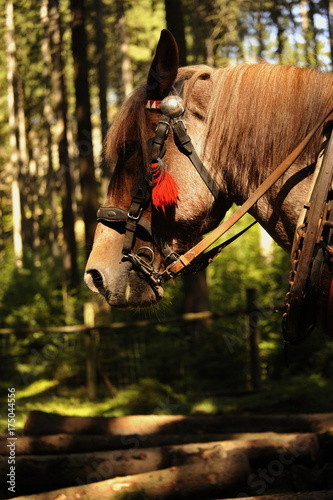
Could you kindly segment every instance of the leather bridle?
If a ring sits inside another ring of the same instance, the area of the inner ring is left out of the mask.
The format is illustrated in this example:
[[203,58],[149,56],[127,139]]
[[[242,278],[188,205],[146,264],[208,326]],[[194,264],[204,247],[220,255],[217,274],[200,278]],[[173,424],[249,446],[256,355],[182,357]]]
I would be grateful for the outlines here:
[[[131,261],[134,266],[153,287],[159,286],[169,279],[176,276],[166,271],[169,267],[180,259],[179,255],[171,249],[167,243],[161,238],[157,232],[152,230],[151,224],[142,214],[151,201],[154,170],[148,168],[144,165],[140,165],[138,172],[138,177],[131,190],[132,200],[128,211],[117,207],[100,207],[97,213],[97,221],[115,228],[125,234],[122,252],[125,260]],[[155,130],[155,136],[148,140],[148,147],[150,163],[163,164],[163,159],[166,149],[166,141],[170,130],[172,127],[175,143],[180,151],[187,156],[216,201],[221,196],[221,192],[200,159],[187,132],[183,117],[185,110],[177,90],[174,87],[172,93],[162,101],[154,101],[154,108],[148,107],[162,113]],[[153,268],[154,252],[149,246],[140,247],[135,253],[133,249],[136,235],[145,241],[151,241],[158,249],[163,256],[166,269],[163,273]],[[212,258],[211,253],[206,259],[202,259],[185,271],[193,273],[206,266]]]

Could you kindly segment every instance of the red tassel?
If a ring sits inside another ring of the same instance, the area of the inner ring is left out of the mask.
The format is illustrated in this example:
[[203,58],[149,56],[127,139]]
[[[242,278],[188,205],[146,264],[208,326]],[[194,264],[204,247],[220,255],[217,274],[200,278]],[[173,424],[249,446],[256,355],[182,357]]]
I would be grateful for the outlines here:
[[168,172],[164,170],[158,169],[159,164],[158,163],[154,163],[150,165],[152,169],[157,169],[154,173],[153,174],[153,178],[154,186],[152,190],[152,203],[156,208],[160,208],[164,211],[168,206],[176,205],[178,196],[179,188],[176,182],[173,178]]

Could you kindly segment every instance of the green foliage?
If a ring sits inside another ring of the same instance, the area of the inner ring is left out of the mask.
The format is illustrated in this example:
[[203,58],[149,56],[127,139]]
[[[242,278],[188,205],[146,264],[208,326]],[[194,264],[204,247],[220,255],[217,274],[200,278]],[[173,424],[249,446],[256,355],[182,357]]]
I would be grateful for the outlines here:
[[27,267],[23,269],[17,269],[13,258],[8,255],[4,262],[2,273],[2,286],[0,290],[0,324],[3,328],[5,326],[28,327],[45,326],[49,324],[51,317],[61,322],[63,316],[61,292],[61,280],[50,288],[50,279],[49,270],[41,267],[39,268]]
[[[215,289],[212,295],[212,302],[223,306],[222,309],[232,309],[245,306],[245,292],[247,288],[256,288],[258,295],[258,304],[262,307],[281,305],[283,297],[283,290],[287,285],[287,273],[289,262],[288,256],[273,242],[268,243],[269,247],[265,249],[260,249],[260,227],[256,225],[250,229],[247,233],[226,247],[208,270],[209,285]],[[228,237],[232,237],[237,232],[249,225],[254,220],[247,214],[237,225],[228,232]],[[269,255],[265,257],[261,251],[268,251]],[[232,293],[235,289],[239,290],[237,294]]]
[[[153,52],[154,53],[161,29],[163,29],[165,22],[164,1],[158,0],[153,2],[150,0],[143,0],[139,2],[134,2],[129,5],[126,14],[126,20],[130,42],[129,53],[133,67],[134,79],[134,85],[146,79]],[[147,23],[147,13],[149,17],[149,29]]]
[[[203,3],[183,0],[187,30],[187,39],[189,51],[189,63],[201,63],[206,62],[208,45],[210,49],[210,59],[213,55],[214,65],[218,66],[232,62],[251,62],[265,60],[278,63],[292,64],[326,68],[331,62],[328,46],[322,39],[328,36],[326,29],[327,4],[320,2],[304,2],[302,11],[301,2],[272,1],[268,0],[263,1],[241,2],[233,0],[215,0]],[[304,5],[308,7],[305,13]]]
[[0,327],[38,328],[82,322],[82,314],[83,302],[87,292],[86,288],[82,285],[78,291],[73,290],[70,297],[65,294],[62,271],[61,262],[52,260],[47,254],[48,250],[44,248],[41,257],[43,265],[36,266],[33,262],[33,254],[25,255],[25,265],[23,269],[16,268],[13,252],[9,242],[5,248],[2,264],[2,285],[0,291]]

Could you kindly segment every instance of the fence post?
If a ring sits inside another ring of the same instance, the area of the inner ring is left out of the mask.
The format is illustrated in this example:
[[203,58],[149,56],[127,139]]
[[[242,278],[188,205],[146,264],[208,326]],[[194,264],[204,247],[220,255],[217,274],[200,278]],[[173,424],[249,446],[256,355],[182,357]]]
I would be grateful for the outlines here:
[[250,288],[246,289],[247,309],[249,334],[250,354],[251,376],[251,381],[253,390],[259,390],[261,387],[261,373],[260,354],[259,345],[260,339],[260,335],[257,323],[258,323],[258,309],[256,305],[256,289]]
[[96,337],[94,329],[95,323],[95,316],[93,303],[89,302],[84,304],[84,323],[87,327],[85,334],[86,362],[86,383],[88,396],[90,401],[95,401],[97,398],[97,354]]

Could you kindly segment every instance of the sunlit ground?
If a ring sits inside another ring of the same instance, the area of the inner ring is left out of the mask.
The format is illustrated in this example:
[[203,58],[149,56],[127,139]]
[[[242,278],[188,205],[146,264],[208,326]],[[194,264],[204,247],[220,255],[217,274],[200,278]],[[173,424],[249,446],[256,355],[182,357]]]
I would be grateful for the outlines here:
[[[33,383],[16,392],[16,431],[22,431],[28,414],[31,410],[38,410],[71,416],[104,416],[117,417],[132,414],[226,414],[231,413],[244,414],[267,413],[309,413],[330,412],[333,408],[332,384],[317,375],[306,377],[299,376],[270,384],[266,382],[262,390],[256,393],[250,393],[238,396],[224,396],[193,398],[182,394],[175,394],[170,387],[149,379],[144,380],[123,390],[119,390],[113,397],[101,389],[96,402],[89,401],[85,388],[69,388],[54,381],[42,380]],[[0,420],[0,431],[4,432],[7,427],[7,417],[4,411],[6,399],[2,397],[1,402],[2,413]]]

